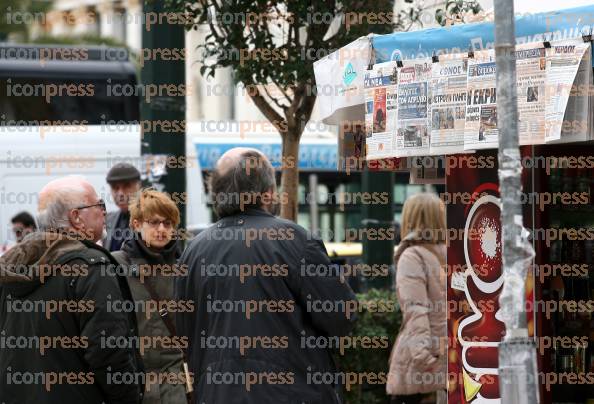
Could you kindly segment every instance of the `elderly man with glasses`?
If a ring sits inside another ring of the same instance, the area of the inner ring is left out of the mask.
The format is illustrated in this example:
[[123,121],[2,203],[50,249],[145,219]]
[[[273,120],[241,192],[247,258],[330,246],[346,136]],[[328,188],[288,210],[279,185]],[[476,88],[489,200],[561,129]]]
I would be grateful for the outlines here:
[[97,243],[104,233],[105,205],[98,197],[91,184],[81,177],[71,176],[51,181],[39,193],[38,216],[39,232],[29,234],[25,239],[0,258],[0,328],[4,345],[0,351],[0,402],[39,403],[139,403],[142,398],[141,362],[133,343],[137,330],[135,315],[122,310],[131,300],[130,290],[124,277],[117,275],[117,261]]

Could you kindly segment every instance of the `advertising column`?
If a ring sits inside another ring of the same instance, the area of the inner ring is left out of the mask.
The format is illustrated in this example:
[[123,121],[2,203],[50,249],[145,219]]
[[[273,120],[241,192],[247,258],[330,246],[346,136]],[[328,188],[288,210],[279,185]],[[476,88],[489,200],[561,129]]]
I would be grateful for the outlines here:
[[[497,168],[497,150],[485,150],[469,155],[453,155],[447,157],[445,200],[447,204],[448,250],[447,260],[448,270],[447,295],[448,303],[448,380],[448,404],[501,404],[499,389],[498,362],[498,346],[505,334],[505,326],[499,317],[499,298],[503,285],[500,199]],[[532,277],[527,280],[526,293],[526,306],[529,334],[534,336],[534,283]],[[531,170],[523,170],[523,191],[528,194],[532,188],[530,180]],[[528,228],[532,227],[531,213],[532,205],[526,203],[524,215]],[[523,155],[530,150],[525,148]]]
[[[448,266],[447,298],[448,302],[448,373],[449,377],[448,404],[472,403],[476,404],[499,403],[498,364],[498,345],[505,332],[504,324],[496,316],[499,306],[499,298],[502,288],[500,204],[497,171],[497,154],[490,151],[467,156],[459,155],[449,156],[446,190],[449,200],[447,206],[447,221],[449,240],[447,260]],[[455,159],[457,164],[450,165]],[[471,162],[468,158],[477,160]]]

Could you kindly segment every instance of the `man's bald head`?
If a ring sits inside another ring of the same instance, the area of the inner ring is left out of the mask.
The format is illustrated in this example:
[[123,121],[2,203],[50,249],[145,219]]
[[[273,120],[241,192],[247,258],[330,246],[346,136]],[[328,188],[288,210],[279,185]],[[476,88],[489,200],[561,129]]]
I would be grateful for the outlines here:
[[266,156],[265,156],[258,150],[253,148],[237,147],[229,150],[224,153],[219,159],[216,164],[215,169],[222,175],[226,173],[227,171],[236,167],[241,163],[242,157],[247,154],[252,155],[258,155],[257,159],[264,163],[265,161],[269,166],[270,163]]
[[45,185],[39,193],[38,212],[38,221],[41,229],[46,231],[67,230],[76,232],[88,239],[97,241],[101,238],[104,226],[104,219],[105,213],[98,197],[93,187],[87,180],[80,176],[69,176],[54,180]]
[[272,198],[276,196],[276,185],[274,169],[266,156],[256,149],[239,147],[231,149],[224,153],[219,159],[210,177],[210,189],[215,211],[220,218],[240,213],[249,208],[262,207],[272,212],[276,206]]

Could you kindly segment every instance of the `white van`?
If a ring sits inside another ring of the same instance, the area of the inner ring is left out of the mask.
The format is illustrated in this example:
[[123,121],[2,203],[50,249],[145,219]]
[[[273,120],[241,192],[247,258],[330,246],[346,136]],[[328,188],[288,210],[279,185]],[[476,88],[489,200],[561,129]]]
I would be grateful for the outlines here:
[[[141,169],[142,165],[140,154],[140,126],[131,124],[126,130],[107,132],[103,126],[69,127],[0,127],[0,246],[10,243],[13,239],[10,220],[15,214],[24,210],[35,215],[37,209],[38,193],[43,186],[53,179],[68,175],[82,175],[92,183],[101,198],[106,200],[108,211],[118,209],[112,200],[109,187],[105,180],[106,174],[115,163],[126,161]],[[197,163],[187,168],[187,200],[192,202],[186,206],[187,222],[190,230],[206,226],[211,221],[203,190],[202,172]],[[187,158],[197,162],[191,137],[187,137]]]

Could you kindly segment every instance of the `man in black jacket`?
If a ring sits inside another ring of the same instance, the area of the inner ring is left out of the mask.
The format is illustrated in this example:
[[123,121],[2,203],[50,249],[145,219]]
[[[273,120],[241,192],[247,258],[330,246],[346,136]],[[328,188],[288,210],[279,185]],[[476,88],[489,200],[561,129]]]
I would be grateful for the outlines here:
[[140,403],[142,378],[137,372],[141,366],[136,352],[132,348],[136,329],[134,313],[124,313],[123,308],[130,299],[130,292],[125,280],[115,274],[114,266],[115,262],[108,252],[96,244],[104,230],[105,206],[89,183],[80,177],[66,177],[50,182],[39,194],[39,223],[41,231],[29,235],[0,259],[0,402],[10,404],[34,403],[41,404],[83,403],[88,404],[110,403],[133,404]]
[[247,404],[280,403],[332,404],[341,402],[341,385],[345,379],[337,370],[328,347],[349,333],[355,316],[350,309],[356,304],[355,296],[348,285],[331,266],[322,242],[293,222],[275,217],[279,200],[276,190],[274,170],[266,157],[254,149],[235,148],[222,155],[211,177],[211,197],[220,220],[193,240],[180,259],[180,265],[188,265],[189,275],[176,279],[176,299],[194,301],[195,313],[176,313],[178,333],[189,338],[188,358],[190,369],[194,376],[195,403],[204,404],[243,403]]
[[105,221],[106,231],[102,240],[103,247],[109,251],[119,251],[125,240],[132,238],[133,232],[130,227],[130,214],[128,210],[130,199],[137,195],[141,187],[141,174],[133,165],[126,163],[118,163],[111,168],[107,175],[106,180],[110,187],[112,199],[117,206],[119,210],[107,213]]

